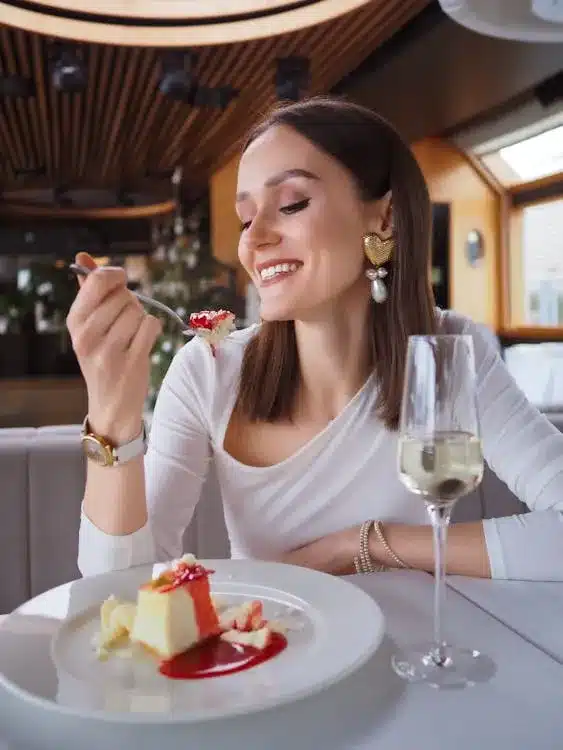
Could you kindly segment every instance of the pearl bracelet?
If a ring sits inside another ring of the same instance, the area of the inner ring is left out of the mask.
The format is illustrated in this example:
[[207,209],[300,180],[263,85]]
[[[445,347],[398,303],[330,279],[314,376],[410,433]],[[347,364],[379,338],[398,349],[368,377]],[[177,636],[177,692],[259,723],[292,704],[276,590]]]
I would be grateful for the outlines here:
[[388,555],[395,563],[399,568],[404,569],[408,569],[409,567],[391,548],[387,542],[384,535],[381,521],[377,521],[373,523],[375,534]]
[[363,574],[383,571],[387,569],[385,565],[374,566],[369,550],[369,536],[372,525],[375,526],[375,522],[371,520],[363,522],[360,528],[360,535],[359,554],[354,557],[354,566],[357,574]]

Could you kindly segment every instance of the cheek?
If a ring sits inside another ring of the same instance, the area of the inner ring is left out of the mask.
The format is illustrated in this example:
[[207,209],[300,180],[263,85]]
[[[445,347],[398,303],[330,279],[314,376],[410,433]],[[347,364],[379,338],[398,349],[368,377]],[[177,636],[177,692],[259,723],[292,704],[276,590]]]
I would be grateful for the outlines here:
[[323,294],[330,294],[338,293],[347,288],[354,285],[363,274],[364,269],[361,259],[357,254],[353,252],[349,244],[338,247],[333,246],[319,265],[316,275],[316,285]]
[[240,236],[237,253],[239,261],[245,270],[250,274],[250,265],[251,263],[250,254],[247,248],[242,235]]
[[361,220],[357,213],[355,207],[347,205],[336,205],[332,202],[326,202],[311,213],[306,227],[313,239],[317,238],[322,245],[338,247],[347,246],[351,248],[357,244],[357,238],[361,236]]
[[331,213],[327,212],[315,222],[315,227],[311,237],[312,245],[316,250],[320,261],[325,268],[327,276],[334,277],[340,276],[345,283],[361,274],[364,268],[361,226],[353,217],[340,211]]

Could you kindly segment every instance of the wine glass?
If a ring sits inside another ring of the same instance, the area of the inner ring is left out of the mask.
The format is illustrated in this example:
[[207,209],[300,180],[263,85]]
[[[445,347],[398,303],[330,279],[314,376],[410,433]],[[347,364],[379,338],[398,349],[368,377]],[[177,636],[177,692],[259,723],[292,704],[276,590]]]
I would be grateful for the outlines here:
[[442,613],[445,590],[445,554],[447,532],[452,511],[457,500],[477,487],[482,478],[484,468],[476,400],[476,380],[472,337],[467,335],[419,335],[409,337],[398,441],[398,466],[400,478],[409,490],[420,495],[426,506],[433,528],[435,565],[434,622],[434,642],[419,645],[393,657],[393,668],[402,677],[410,681],[427,683],[435,687],[461,687],[482,680],[485,673],[489,671],[489,660],[476,650],[457,648],[444,642],[442,630]]

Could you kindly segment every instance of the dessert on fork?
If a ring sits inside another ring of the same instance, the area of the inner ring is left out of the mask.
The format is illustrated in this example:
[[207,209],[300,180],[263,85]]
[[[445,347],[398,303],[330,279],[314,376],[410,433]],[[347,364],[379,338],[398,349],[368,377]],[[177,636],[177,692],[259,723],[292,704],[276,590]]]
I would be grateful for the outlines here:
[[190,328],[199,336],[209,343],[211,349],[214,356],[216,356],[217,347],[223,339],[227,337],[231,332],[235,330],[235,317],[232,312],[225,310],[212,311],[207,310],[190,314]]

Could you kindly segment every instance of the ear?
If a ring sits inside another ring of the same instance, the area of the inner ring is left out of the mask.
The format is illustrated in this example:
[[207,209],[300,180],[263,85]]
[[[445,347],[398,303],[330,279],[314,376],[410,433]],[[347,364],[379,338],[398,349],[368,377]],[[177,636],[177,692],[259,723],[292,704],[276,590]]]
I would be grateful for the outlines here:
[[382,239],[387,239],[393,235],[393,220],[392,197],[391,191],[388,191],[383,197],[369,204],[368,217],[368,231],[376,233]]

